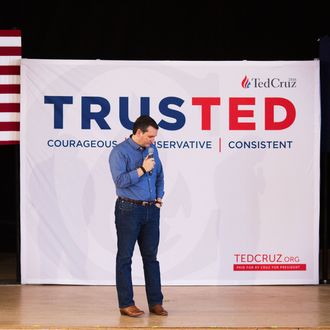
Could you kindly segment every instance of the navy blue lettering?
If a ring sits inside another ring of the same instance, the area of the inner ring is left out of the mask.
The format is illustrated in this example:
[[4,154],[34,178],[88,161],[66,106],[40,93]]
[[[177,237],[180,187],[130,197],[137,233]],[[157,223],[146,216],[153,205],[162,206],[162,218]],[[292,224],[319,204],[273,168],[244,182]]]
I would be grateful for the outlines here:
[[47,104],[53,104],[54,106],[54,128],[57,129],[63,129],[63,108],[64,104],[73,104],[73,97],[71,96],[44,96],[44,103]]
[[[94,97],[88,96],[90,97],[82,97],[82,129],[90,129],[91,127],[91,120],[95,120],[98,125],[101,129],[111,129],[109,125],[107,123],[105,119],[105,118],[110,112],[110,103],[105,98],[101,97]],[[91,112],[91,105],[99,105],[101,109],[99,112]]]
[[160,127],[167,130],[178,130],[182,128],[185,124],[185,117],[183,113],[179,111],[170,108],[169,105],[175,105],[179,107],[181,107],[184,102],[184,100],[180,98],[176,97],[167,97],[163,99],[162,99],[159,105],[159,112],[166,116],[172,118],[176,120],[176,122],[172,123],[170,123],[162,119],[159,123],[159,127]]
[[[129,118],[129,98],[127,97],[119,97],[119,111],[120,121],[124,128],[129,129],[127,130],[132,130],[134,122],[132,122]],[[140,100],[140,114],[143,115],[150,115],[150,98],[148,97],[141,97]]]

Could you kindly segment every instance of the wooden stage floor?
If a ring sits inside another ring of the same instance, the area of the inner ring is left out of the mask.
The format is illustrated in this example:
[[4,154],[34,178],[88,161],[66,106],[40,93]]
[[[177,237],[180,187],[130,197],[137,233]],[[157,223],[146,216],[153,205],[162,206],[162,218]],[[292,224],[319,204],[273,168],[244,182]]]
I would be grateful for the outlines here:
[[162,287],[165,299],[164,305],[170,314],[166,318],[148,314],[144,290],[142,286],[135,287],[135,300],[138,307],[145,310],[146,314],[139,318],[131,318],[120,315],[117,306],[115,286],[71,286],[49,285],[1,285],[0,290],[0,329],[130,329],[134,328],[149,329],[161,328],[172,329],[303,329],[330,329],[330,285],[300,286],[172,286]]

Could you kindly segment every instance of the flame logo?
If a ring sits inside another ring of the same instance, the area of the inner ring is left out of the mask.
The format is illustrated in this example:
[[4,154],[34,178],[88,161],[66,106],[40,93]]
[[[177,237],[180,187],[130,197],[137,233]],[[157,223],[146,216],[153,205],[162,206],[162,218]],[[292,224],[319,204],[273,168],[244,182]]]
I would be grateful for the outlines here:
[[242,80],[241,84],[243,88],[249,88],[251,84],[247,76],[245,75],[244,79]]

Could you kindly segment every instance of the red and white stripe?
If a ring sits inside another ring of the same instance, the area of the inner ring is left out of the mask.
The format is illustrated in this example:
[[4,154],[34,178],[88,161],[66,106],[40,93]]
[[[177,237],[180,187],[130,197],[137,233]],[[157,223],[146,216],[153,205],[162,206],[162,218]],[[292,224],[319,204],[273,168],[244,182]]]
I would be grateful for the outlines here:
[[21,30],[0,30],[0,144],[19,144],[20,115],[20,73],[21,51]]

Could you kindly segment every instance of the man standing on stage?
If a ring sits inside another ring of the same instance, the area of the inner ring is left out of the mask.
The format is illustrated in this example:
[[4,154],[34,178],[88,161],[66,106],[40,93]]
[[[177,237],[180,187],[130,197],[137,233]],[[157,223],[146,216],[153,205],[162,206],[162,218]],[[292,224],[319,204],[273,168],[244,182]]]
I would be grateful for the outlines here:
[[158,125],[151,117],[143,115],[136,120],[133,126],[133,133],[130,137],[113,148],[110,154],[109,161],[112,177],[116,187],[117,198],[115,208],[115,220],[117,235],[116,280],[116,285],[119,303],[119,308],[122,315],[136,317],[145,313],[134,305],[131,269],[132,257],[136,240],[138,243],[143,261],[146,293],[150,312],[162,316],[169,315],[163,307],[163,296],[161,289],[160,268],[157,259],[157,254],[159,242],[159,228],[160,210],[164,193],[164,178],[162,165],[158,155],[158,151],[153,143],[157,135]]

